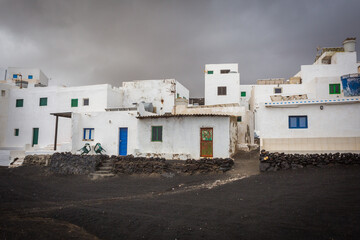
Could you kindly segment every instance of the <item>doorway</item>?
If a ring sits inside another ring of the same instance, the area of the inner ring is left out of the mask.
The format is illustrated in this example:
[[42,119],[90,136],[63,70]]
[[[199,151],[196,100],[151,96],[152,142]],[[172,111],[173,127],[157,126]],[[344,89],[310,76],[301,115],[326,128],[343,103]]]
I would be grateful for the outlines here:
[[213,128],[201,128],[200,131],[200,157],[213,157]]

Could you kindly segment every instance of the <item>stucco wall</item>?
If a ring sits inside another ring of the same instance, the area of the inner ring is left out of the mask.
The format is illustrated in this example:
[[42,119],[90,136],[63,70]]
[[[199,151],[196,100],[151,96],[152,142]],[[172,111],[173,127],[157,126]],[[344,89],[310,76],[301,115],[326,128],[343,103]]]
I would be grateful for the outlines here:
[[[189,158],[200,159],[200,128],[204,128],[208,127],[213,128],[213,157],[218,158],[226,158],[230,156],[230,124],[229,117],[174,117],[170,118],[165,118],[143,119],[139,120],[139,152],[151,155],[164,154],[161,156],[169,156],[174,154],[187,155]],[[163,142],[151,142],[151,126],[163,126]]]
[[[262,140],[262,147],[268,150],[276,150],[280,151],[289,150],[335,150],[339,148],[351,150],[356,150],[354,143],[356,138],[360,137],[360,103],[352,104],[333,104],[323,105],[323,110],[320,109],[320,105],[307,105],[291,108],[267,108],[265,107],[258,111],[257,118],[260,136]],[[308,128],[304,129],[289,129],[289,116],[299,116],[308,115]],[[340,144],[344,144],[349,147],[336,147],[335,143]],[[306,140],[297,141],[293,139],[308,139],[310,140]],[[331,138],[340,138],[337,140],[328,140]],[[274,140],[276,139],[284,139],[282,140]],[[316,139],[314,141],[310,139]]]
[[[127,150],[128,154],[134,154],[134,151],[137,147],[137,129],[138,121],[136,111],[117,111],[115,112],[104,112],[82,113],[73,114],[72,121],[72,152],[74,153],[88,143],[92,146],[99,142],[106,151],[106,154],[111,155],[119,155],[119,128],[128,128],[128,146]],[[94,128],[94,141],[87,141],[83,140],[83,128]]]
[[175,102],[176,85],[176,81],[173,79],[166,79],[162,80],[143,80],[128,82],[123,82],[122,88],[124,92],[123,95],[123,107],[134,107],[133,103],[138,103],[142,101],[149,103],[152,103],[155,108],[156,106],[156,112],[159,114],[163,114],[167,112],[171,112]]
[[[83,112],[104,111],[107,106],[107,98],[108,84],[97,85],[78,87],[44,87],[21,89],[14,89],[10,91],[9,100],[9,105],[5,145],[7,147],[23,147],[27,144],[32,144],[33,128],[39,128],[39,138],[38,147],[45,147],[54,143],[55,127],[55,117],[49,113],[68,112]],[[58,144],[68,143],[71,142],[71,119],[59,118],[58,137]],[[40,98],[47,97],[47,106],[39,106]],[[16,99],[24,99],[23,107],[16,107]],[[78,107],[71,107],[71,99],[78,98]],[[89,98],[89,106],[83,106],[83,98]],[[14,129],[19,128],[19,136],[14,136]]]
[[[237,64],[207,64],[205,67],[205,105],[223,104],[232,103],[239,103],[240,95],[240,74],[238,73],[238,69]],[[222,87],[222,86],[226,87],[226,95],[218,95],[218,87]],[[230,69],[231,72],[226,74],[222,74],[219,72],[223,69]],[[213,71],[213,74],[208,74],[208,71]]]

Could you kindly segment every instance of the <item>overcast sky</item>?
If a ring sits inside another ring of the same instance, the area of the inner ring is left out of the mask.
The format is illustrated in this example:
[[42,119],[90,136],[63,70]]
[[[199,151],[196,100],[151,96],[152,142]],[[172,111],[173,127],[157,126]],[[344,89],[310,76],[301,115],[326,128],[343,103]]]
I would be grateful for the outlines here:
[[204,65],[210,63],[239,63],[240,80],[242,84],[253,84],[257,79],[280,77],[288,78],[298,72],[301,64],[312,64],[316,54],[316,47],[339,47],[346,37],[356,37],[360,42],[360,0],[297,1],[289,0],[276,1],[264,0],[259,1],[223,0],[216,1],[176,0],[147,0],[143,1],[99,0],[0,0],[0,67],[40,67],[52,81],[70,86],[90,84],[109,83],[119,87],[123,81],[150,79],[174,78],[184,84],[190,91],[191,97],[202,97],[204,89]]

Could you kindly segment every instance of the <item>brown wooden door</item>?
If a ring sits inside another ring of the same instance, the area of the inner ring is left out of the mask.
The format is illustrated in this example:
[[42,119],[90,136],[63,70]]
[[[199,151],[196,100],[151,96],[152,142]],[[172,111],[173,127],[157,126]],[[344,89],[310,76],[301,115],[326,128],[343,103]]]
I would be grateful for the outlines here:
[[213,157],[213,128],[201,128],[200,131],[200,157]]

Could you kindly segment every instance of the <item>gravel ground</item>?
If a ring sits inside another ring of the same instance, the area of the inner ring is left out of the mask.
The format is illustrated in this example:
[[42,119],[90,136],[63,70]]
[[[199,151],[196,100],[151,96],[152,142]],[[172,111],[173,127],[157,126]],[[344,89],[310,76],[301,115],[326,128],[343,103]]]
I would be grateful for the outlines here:
[[321,168],[308,168],[259,174],[257,162],[249,159],[235,161],[235,168],[224,174],[215,174],[184,176],[120,176],[99,180],[92,180],[86,176],[62,176],[50,174],[42,167],[22,167],[14,169],[0,168],[0,239],[328,239],[359,239],[360,233],[360,166],[336,166]]

